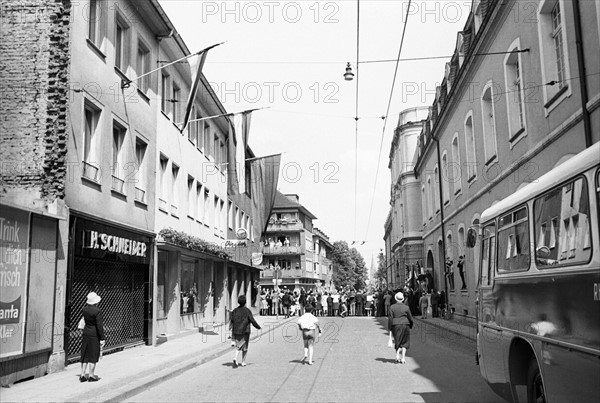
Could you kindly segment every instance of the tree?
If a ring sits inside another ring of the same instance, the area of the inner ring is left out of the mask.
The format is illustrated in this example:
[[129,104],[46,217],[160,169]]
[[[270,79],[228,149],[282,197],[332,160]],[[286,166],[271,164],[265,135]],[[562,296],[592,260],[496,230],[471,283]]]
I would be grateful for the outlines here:
[[385,288],[387,285],[387,273],[386,260],[385,256],[381,250],[380,249],[380,253],[378,255],[378,266],[377,270],[375,274],[375,278],[380,288]]
[[348,287],[356,289],[363,289],[366,285],[367,273],[365,261],[356,248],[349,248],[347,242],[343,241],[337,241],[333,243],[332,263],[333,267],[333,281],[336,288],[341,289]]

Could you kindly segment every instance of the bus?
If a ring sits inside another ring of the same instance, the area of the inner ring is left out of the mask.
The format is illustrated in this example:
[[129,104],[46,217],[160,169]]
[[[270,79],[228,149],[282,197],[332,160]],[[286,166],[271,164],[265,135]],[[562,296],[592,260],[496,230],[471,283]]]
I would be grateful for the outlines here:
[[600,143],[596,143],[481,213],[478,237],[480,251],[477,318],[477,355],[481,374],[493,390],[509,402],[588,402],[600,400],[600,236],[599,228],[600,170]]

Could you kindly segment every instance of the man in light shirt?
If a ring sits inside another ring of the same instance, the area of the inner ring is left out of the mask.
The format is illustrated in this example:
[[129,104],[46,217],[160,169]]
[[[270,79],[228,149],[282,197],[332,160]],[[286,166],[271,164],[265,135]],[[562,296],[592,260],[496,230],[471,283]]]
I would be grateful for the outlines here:
[[298,319],[298,326],[302,333],[304,345],[304,356],[301,362],[305,362],[308,357],[308,364],[312,366],[313,362],[314,343],[316,338],[316,330],[318,330],[320,335],[322,332],[320,328],[318,319],[312,314],[314,307],[310,304],[305,307],[305,314]]

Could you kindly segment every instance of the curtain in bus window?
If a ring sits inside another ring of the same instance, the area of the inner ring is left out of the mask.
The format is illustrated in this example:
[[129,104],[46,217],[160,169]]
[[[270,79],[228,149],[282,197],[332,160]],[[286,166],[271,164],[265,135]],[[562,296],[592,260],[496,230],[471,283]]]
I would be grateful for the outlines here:
[[534,205],[534,225],[536,238],[536,262],[539,267],[586,262],[591,254],[591,247],[588,192],[585,178],[580,178],[575,181],[559,187],[536,199]]
[[529,266],[529,244],[528,221],[524,221],[517,224],[499,231],[498,236],[498,255],[500,258],[498,265],[498,271],[512,271],[527,270]]

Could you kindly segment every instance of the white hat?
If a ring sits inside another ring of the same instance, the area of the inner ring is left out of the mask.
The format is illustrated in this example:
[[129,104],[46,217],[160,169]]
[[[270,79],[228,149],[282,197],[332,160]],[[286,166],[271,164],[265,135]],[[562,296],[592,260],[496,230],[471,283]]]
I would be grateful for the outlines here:
[[87,296],[87,304],[92,305],[94,305],[100,302],[101,298],[102,297],[98,296],[95,292],[90,292]]
[[395,300],[398,302],[403,302],[404,300],[404,294],[401,292],[399,292],[395,294]]

